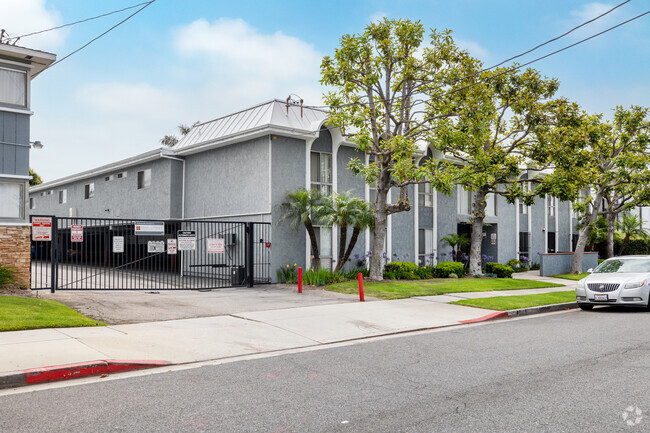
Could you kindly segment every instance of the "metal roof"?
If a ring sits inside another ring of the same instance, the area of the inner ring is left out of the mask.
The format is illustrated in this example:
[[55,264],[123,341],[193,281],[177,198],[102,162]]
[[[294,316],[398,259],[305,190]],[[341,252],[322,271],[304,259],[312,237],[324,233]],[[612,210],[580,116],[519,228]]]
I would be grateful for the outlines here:
[[172,149],[176,151],[203,143],[212,142],[229,137],[240,135],[268,128],[273,128],[291,131],[297,134],[313,134],[318,133],[322,124],[329,114],[325,111],[300,106],[293,103],[275,99],[207,122],[193,126],[188,134],[180,139],[179,143]]

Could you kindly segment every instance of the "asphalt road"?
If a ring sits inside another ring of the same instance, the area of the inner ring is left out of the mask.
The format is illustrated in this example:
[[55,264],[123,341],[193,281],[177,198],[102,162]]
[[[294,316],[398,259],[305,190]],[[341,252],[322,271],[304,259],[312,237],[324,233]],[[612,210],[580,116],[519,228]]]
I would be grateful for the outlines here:
[[115,380],[49,389],[13,395],[0,395],[0,432],[409,432],[650,432],[650,312],[604,309],[589,312],[575,311],[468,327],[451,328],[437,332],[370,341],[347,346]]

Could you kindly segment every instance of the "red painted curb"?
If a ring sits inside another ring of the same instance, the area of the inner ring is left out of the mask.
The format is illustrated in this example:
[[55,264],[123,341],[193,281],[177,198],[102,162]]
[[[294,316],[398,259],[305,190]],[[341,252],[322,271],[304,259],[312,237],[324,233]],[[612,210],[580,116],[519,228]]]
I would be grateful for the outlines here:
[[459,323],[467,324],[480,322],[497,319],[502,318],[508,318],[508,314],[507,310],[502,312],[497,312],[475,319],[459,321]]
[[150,361],[137,360],[133,361],[125,360],[99,360],[96,361],[39,368],[24,370],[25,380],[25,384],[36,384],[99,375],[148,368],[165,366],[172,364],[166,361],[160,361],[156,360]]

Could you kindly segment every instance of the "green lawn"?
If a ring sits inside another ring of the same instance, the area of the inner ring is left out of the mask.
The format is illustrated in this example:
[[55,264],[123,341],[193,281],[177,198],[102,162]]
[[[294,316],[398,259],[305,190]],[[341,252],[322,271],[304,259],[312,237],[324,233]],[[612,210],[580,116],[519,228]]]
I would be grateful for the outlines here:
[[555,275],[551,277],[558,278],[559,278],[571,280],[580,280],[586,277],[590,273],[586,272],[582,272],[584,273],[576,274],[565,274]]
[[455,304],[501,311],[517,309],[543,305],[548,305],[562,303],[573,302],[576,300],[575,295],[575,291],[567,291],[528,295],[503,296],[475,299],[469,299],[451,302],[451,304]]
[[[510,278],[486,279],[463,278],[461,279],[440,279],[384,282],[364,282],[364,293],[369,296],[388,300],[422,296],[437,295],[450,293],[484,291],[529,289],[551,287],[562,287],[558,284],[528,280],[508,279]],[[348,281],[342,283],[334,284],[326,287],[327,290],[348,294],[358,294],[358,281]]]
[[104,326],[105,324],[89,318],[60,303],[55,301],[24,297],[12,296],[0,296],[0,331],[24,330],[26,329],[47,328],[93,326]]

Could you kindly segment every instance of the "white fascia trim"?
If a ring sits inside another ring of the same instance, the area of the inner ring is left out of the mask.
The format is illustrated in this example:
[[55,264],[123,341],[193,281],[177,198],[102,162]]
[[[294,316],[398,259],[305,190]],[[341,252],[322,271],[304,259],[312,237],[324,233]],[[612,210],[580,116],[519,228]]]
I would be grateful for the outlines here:
[[15,175],[5,174],[0,173],[0,180],[5,179],[18,180],[22,180],[27,181],[32,179],[32,176],[19,175]]
[[122,169],[148,162],[161,158],[161,149],[157,149],[152,151],[113,163],[56,180],[38,185],[30,188],[29,193],[34,192],[38,192],[45,189],[49,189],[81,180],[101,175],[111,171]]
[[31,227],[31,223],[27,222],[14,222],[0,221],[0,227],[5,227],[7,226],[12,227],[10,226],[19,227]]
[[2,106],[0,106],[0,111],[15,113],[22,114],[30,115],[30,116],[34,114],[34,112],[28,109],[14,108]]
[[272,213],[270,212],[266,212],[264,211],[262,212],[243,213],[237,214],[215,215],[210,216],[192,217],[188,218],[184,218],[184,220],[199,220],[215,218],[228,218],[239,217],[250,216],[265,215],[269,215]]

